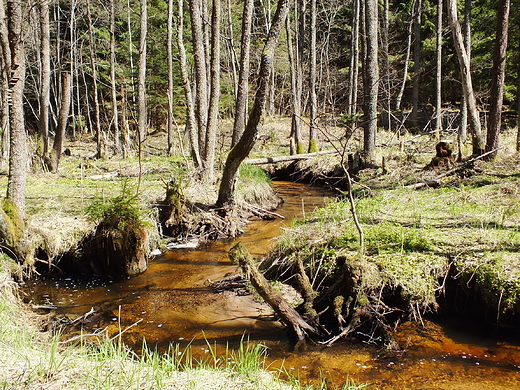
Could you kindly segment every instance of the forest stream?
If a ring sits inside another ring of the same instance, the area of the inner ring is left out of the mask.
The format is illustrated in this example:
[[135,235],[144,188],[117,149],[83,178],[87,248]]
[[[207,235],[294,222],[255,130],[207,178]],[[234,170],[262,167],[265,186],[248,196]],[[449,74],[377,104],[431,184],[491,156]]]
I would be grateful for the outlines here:
[[296,183],[274,182],[274,186],[286,202],[276,211],[286,218],[272,221],[259,220],[251,222],[243,235],[234,240],[216,241],[199,248],[174,249],[154,259],[145,273],[131,279],[116,282],[98,281],[79,281],[68,278],[27,281],[23,289],[27,301],[36,306],[55,307],[56,317],[71,320],[78,318],[93,310],[92,314],[83,321],[88,332],[108,327],[110,335],[125,330],[121,337],[132,348],[139,350],[145,337],[149,347],[157,346],[160,351],[166,351],[171,343],[179,345],[181,351],[190,344],[195,357],[205,357],[213,350],[224,351],[226,347],[235,348],[243,337],[266,345],[268,370],[282,368],[305,383],[313,383],[322,375],[333,385],[341,386],[347,379],[360,383],[369,383],[368,389],[520,389],[520,344],[465,330],[455,323],[442,322],[435,318],[425,319],[423,323],[405,323],[400,325],[396,337],[406,352],[388,355],[375,346],[339,341],[329,348],[310,345],[306,351],[291,351],[286,333],[265,305],[257,302],[252,295],[241,295],[234,291],[215,292],[210,282],[218,281],[227,275],[237,272],[237,267],[228,260],[227,251],[237,241],[242,241],[254,256],[261,256],[271,248],[283,228],[289,226],[292,219],[309,213],[326,202],[331,195],[322,189]]

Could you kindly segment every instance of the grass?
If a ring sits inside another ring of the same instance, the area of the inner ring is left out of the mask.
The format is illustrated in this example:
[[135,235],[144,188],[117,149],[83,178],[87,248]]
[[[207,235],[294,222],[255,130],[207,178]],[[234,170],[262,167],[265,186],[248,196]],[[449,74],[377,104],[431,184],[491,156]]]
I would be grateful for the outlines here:
[[461,284],[467,284],[473,288],[473,294],[480,294],[488,310],[497,312],[497,319],[507,313],[520,316],[520,207],[518,203],[520,192],[519,157],[513,153],[503,155],[495,162],[477,162],[474,168],[444,178],[439,188],[428,187],[418,190],[408,185],[431,179],[439,173],[419,169],[417,161],[427,164],[428,160],[418,153],[414,158],[414,162],[403,164],[404,157],[396,151],[396,156],[387,163],[388,173],[377,170],[362,171],[353,189],[357,213],[365,235],[365,255],[361,260],[358,255],[359,237],[350,214],[350,207],[346,199],[333,202],[304,219],[296,222],[279,238],[278,245],[263,263],[267,266],[277,260],[282,267],[277,272],[287,278],[298,257],[304,261],[316,290],[333,283],[344,262],[359,270],[362,289],[369,291],[395,291],[406,302],[425,311],[437,307],[436,298],[440,293],[452,266]]

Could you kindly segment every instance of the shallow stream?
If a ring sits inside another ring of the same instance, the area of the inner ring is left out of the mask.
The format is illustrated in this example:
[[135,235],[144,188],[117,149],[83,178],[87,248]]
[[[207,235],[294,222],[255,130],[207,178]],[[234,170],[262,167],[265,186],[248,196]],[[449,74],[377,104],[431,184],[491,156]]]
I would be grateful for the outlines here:
[[123,340],[135,349],[139,349],[145,337],[148,344],[165,351],[171,343],[179,344],[181,350],[190,344],[195,357],[209,354],[209,346],[221,352],[227,347],[236,347],[245,334],[248,339],[261,342],[268,347],[267,361],[270,370],[281,368],[309,384],[321,377],[338,386],[351,379],[358,383],[370,383],[369,389],[495,389],[520,389],[520,343],[506,342],[495,337],[460,330],[460,327],[435,321],[402,324],[397,333],[397,340],[407,349],[401,356],[387,355],[373,346],[338,342],[330,348],[311,346],[305,352],[291,352],[284,328],[270,315],[270,311],[247,295],[242,296],[230,291],[216,293],[208,284],[238,270],[228,259],[227,251],[237,241],[242,241],[254,256],[260,256],[269,250],[282,229],[288,226],[293,218],[302,216],[325,204],[329,196],[324,190],[297,183],[275,182],[275,188],[286,201],[276,212],[286,217],[272,221],[255,221],[249,224],[244,235],[234,240],[217,241],[198,249],[175,249],[153,260],[145,273],[134,278],[117,282],[81,281],[70,279],[50,279],[28,282],[24,289],[28,299],[33,305],[56,306],[56,315],[72,319],[83,315],[93,309],[93,314],[87,317],[85,328],[91,331],[108,327],[110,335],[124,329]]

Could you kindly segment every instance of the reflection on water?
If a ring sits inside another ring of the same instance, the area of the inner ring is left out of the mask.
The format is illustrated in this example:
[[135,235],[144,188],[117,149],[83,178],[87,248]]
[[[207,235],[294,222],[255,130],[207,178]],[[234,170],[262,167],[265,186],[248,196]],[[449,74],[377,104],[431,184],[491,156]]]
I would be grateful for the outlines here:
[[144,337],[149,345],[155,345],[165,351],[170,343],[178,343],[181,348],[190,344],[195,355],[203,356],[208,353],[207,343],[218,349],[237,346],[245,332],[251,340],[259,340],[268,347],[268,362],[272,369],[282,368],[291,374],[311,383],[322,376],[332,383],[341,384],[348,378],[360,383],[371,383],[370,389],[520,389],[520,347],[453,330],[436,323],[428,322],[424,325],[409,323],[400,326],[396,336],[401,345],[408,345],[406,352],[400,356],[388,356],[373,347],[339,342],[329,348],[310,346],[306,352],[290,352],[284,328],[273,319],[269,310],[250,296],[239,296],[231,292],[215,293],[207,285],[208,280],[218,280],[238,269],[227,259],[227,250],[238,240],[242,241],[254,255],[261,256],[271,248],[281,229],[293,219],[324,205],[329,195],[323,190],[296,183],[274,183],[285,202],[277,212],[285,216],[285,220],[251,222],[244,235],[235,240],[222,240],[197,249],[179,249],[167,253],[153,260],[146,272],[132,279],[121,281],[79,281],[71,279],[50,279],[27,284],[25,291],[34,305],[58,305],[57,315],[65,315],[71,318],[85,314],[92,309],[104,315],[87,317],[85,325],[90,330],[107,327],[111,334],[117,333],[121,322],[122,329],[130,327],[124,334],[124,341],[138,350]]

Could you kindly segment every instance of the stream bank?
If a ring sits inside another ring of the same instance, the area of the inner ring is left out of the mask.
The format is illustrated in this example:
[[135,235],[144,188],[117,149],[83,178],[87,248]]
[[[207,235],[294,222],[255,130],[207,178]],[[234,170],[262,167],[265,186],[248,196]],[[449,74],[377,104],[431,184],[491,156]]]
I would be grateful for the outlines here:
[[[215,293],[207,280],[216,281],[237,271],[237,267],[229,262],[226,252],[237,240],[218,240],[198,249],[180,249],[167,253],[153,261],[146,272],[130,280],[80,283],[76,280],[45,280],[39,285],[27,285],[26,290],[34,297],[39,297],[41,304],[56,304],[55,316],[65,321],[80,318],[93,307],[97,310],[108,309],[98,323],[88,323],[89,319],[77,329],[104,329],[107,325],[110,333],[117,335],[119,323],[125,329],[140,321],[122,335],[125,342],[139,350],[142,338],[146,337],[148,344],[164,350],[173,342],[183,349],[190,345],[194,354],[203,358],[208,356],[208,344],[224,350],[238,345],[245,332],[251,341],[260,342],[268,347],[268,363],[272,370],[283,366],[283,371],[300,378],[305,382],[314,383],[321,375],[331,384],[342,385],[348,377],[358,383],[371,383],[370,389],[419,389],[430,388],[453,389],[511,389],[520,386],[519,370],[520,352],[517,345],[475,333],[461,332],[449,325],[438,323],[436,318],[423,318],[424,325],[407,322],[397,329],[396,337],[405,350],[398,354],[389,354],[372,345],[340,342],[328,347],[310,345],[306,352],[291,351],[283,326],[273,318],[269,309],[249,296],[241,296],[229,291]],[[301,184],[285,183],[279,192],[286,201],[278,211],[286,216],[285,220],[258,220],[248,225],[244,235],[239,238],[257,258],[275,245],[274,238],[282,231],[300,236],[305,227],[302,223],[290,224],[294,216],[304,217],[320,226],[312,210],[337,207],[333,220],[344,218],[337,202],[325,201],[324,194]],[[313,234],[314,240],[319,239],[327,232],[322,223],[320,234]],[[380,197],[373,201],[385,205]]]

